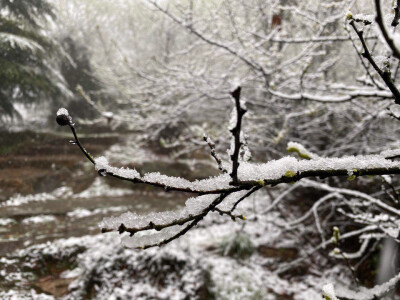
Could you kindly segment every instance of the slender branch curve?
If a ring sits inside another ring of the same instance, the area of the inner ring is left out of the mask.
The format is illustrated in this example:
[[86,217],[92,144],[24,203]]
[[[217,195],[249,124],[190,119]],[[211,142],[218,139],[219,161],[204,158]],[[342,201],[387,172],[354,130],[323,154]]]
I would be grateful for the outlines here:
[[[373,58],[364,38],[364,34],[362,30],[359,30],[355,24],[355,20],[351,18],[350,22],[349,23],[352,27],[356,33],[359,39],[362,44],[364,51],[362,54],[363,57],[366,58],[376,71],[385,83],[392,93],[394,97],[395,101],[396,104],[400,104],[400,92],[394,83],[391,77],[391,73],[389,69],[388,70],[384,70],[379,67]],[[376,3],[379,3],[379,0],[377,0]],[[377,22],[379,18],[377,16]],[[400,58],[400,54],[399,57],[397,58]],[[378,15],[380,15],[379,12]]]

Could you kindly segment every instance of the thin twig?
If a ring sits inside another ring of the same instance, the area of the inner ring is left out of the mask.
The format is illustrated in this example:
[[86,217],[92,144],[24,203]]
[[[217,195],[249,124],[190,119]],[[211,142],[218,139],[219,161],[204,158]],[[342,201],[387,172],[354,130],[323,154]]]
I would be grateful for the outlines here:
[[227,211],[219,209],[220,208],[215,208],[215,211],[219,213],[221,215],[225,215],[223,214],[227,215],[234,221],[235,221],[237,217],[238,218],[243,220],[247,220],[246,219],[243,215],[236,215],[232,214],[232,212],[231,211]]
[[223,172],[223,173],[227,173],[228,171],[223,167],[221,159],[216,151],[215,144],[212,140],[211,138],[206,135],[204,135],[203,138],[210,148],[211,152],[211,155],[217,163],[218,165],[219,170]]
[[164,245],[178,238],[186,233],[192,228],[198,224],[210,211],[214,210],[216,206],[222,202],[229,194],[227,193],[223,193],[225,194],[222,194],[212,202],[210,206],[203,210],[203,212],[196,217],[193,221],[182,230],[178,232],[178,233],[167,239],[161,241],[161,242],[144,246],[143,249],[160,246]]
[[348,23],[351,25],[358,36],[361,42],[364,49],[364,51],[362,54],[370,63],[376,71],[380,76],[392,93],[395,99],[395,104],[400,104],[400,93],[396,86],[394,85],[389,68],[388,67],[386,71],[381,70],[377,64],[374,60],[370,52],[363,36],[363,31],[358,30],[357,26],[355,24],[354,20],[352,20]]
[[392,21],[391,24],[392,27],[396,27],[399,23],[400,17],[400,0],[397,0],[396,3],[396,5],[394,7],[394,16]]
[[236,208],[240,202],[241,202],[255,192],[261,188],[263,186],[257,186],[253,188],[249,191],[243,196],[237,200],[233,206],[230,211],[232,213]]
[[362,56],[358,50],[353,38],[352,37],[350,31],[347,26],[347,23],[344,28],[348,34],[350,40],[352,44],[352,45],[356,52],[364,69],[365,69],[366,73],[371,80],[374,85],[379,89],[382,89],[378,83],[375,80],[370,72],[368,67],[365,63]]

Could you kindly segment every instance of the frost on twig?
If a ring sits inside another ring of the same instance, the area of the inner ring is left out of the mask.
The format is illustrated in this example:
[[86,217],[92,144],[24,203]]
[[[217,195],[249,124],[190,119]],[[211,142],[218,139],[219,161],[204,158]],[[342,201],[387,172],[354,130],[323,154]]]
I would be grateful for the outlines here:
[[228,172],[224,166],[222,160],[216,151],[215,144],[210,137],[208,137],[205,133],[203,137],[204,140],[208,145],[211,151],[211,156],[213,157],[217,164],[218,165],[218,169],[224,173],[226,173]]

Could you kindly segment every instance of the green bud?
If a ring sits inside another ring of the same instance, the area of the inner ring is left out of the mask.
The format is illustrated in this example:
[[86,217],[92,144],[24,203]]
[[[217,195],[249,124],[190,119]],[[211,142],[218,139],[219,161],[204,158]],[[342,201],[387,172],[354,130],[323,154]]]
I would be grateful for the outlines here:
[[288,178],[296,176],[296,173],[293,171],[289,171],[291,170],[287,171],[284,175],[286,177],[290,177]]
[[339,228],[335,226],[334,228],[333,226],[333,242],[334,244],[338,244],[340,237],[340,233]]

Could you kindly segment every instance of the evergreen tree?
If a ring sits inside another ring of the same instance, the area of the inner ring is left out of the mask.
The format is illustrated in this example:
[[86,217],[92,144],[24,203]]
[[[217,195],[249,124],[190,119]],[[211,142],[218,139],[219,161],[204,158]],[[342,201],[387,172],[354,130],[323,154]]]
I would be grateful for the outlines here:
[[5,115],[14,116],[18,115],[14,107],[13,103],[32,103],[55,96],[60,91],[58,83],[61,81],[61,77],[57,75],[52,58],[52,54],[56,51],[55,45],[50,38],[45,35],[43,25],[54,19],[55,16],[52,5],[45,0],[0,0],[0,111],[0,115]]

